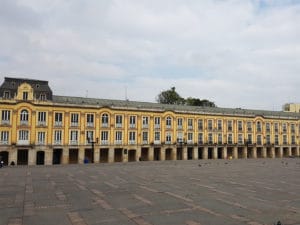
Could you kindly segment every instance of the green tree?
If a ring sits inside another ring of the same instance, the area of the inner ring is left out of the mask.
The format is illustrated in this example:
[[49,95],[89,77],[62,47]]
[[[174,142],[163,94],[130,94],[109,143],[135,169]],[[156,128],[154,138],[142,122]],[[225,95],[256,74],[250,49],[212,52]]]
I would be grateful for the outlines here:
[[163,91],[158,95],[156,100],[157,100],[158,103],[167,104],[174,104],[181,105],[185,103],[185,99],[183,98],[176,92],[175,87],[171,87],[171,89]]
[[212,107],[216,107],[215,103],[205,99],[201,100],[199,98],[195,98],[189,97],[186,100],[186,105],[193,106],[197,106]]

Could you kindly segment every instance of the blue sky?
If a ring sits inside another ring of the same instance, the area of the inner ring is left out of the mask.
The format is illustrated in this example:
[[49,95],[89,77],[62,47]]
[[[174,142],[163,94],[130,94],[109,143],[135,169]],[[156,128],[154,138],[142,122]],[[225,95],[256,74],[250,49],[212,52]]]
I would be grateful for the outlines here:
[[268,0],[264,1],[258,0],[163,0],[92,0],[88,1],[80,0],[1,0],[0,15],[0,76],[23,77],[48,80],[55,95],[86,96],[100,98],[125,99],[125,89],[130,100],[154,102],[156,97],[162,90],[166,90],[173,86],[182,97],[190,96],[213,101],[220,107],[280,110],[283,104],[289,102],[300,102],[299,88],[300,82],[300,0]]

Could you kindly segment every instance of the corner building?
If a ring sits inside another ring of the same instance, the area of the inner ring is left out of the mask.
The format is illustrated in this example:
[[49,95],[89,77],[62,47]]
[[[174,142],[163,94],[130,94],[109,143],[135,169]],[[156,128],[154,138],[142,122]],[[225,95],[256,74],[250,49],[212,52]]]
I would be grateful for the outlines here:
[[266,158],[299,157],[300,113],[237,109],[197,107],[128,101],[85,98],[53,95],[47,81],[11,78],[6,77],[0,88],[0,156],[5,164],[30,165],[42,165],[84,163],[103,163],[162,160],[180,160]]

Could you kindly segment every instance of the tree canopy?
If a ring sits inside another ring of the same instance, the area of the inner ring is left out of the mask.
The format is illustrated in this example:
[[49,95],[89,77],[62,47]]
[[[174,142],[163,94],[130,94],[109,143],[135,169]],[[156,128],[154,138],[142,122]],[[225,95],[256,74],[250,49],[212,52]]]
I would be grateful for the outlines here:
[[175,87],[172,87],[168,90],[162,91],[157,97],[156,99],[158,103],[167,104],[183,105],[196,106],[212,107],[216,107],[215,103],[210,101],[206,99],[200,100],[202,99],[197,98],[189,97],[186,99],[185,99],[178,94]]

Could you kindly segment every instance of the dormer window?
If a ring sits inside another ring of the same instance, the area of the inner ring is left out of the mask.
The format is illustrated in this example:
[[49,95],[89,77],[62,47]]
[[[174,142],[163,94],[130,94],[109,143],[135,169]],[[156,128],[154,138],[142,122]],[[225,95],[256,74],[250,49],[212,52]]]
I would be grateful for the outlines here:
[[28,92],[23,92],[23,100],[28,100]]
[[3,96],[4,99],[9,99],[10,97],[10,92],[8,91],[4,91]]
[[40,94],[40,100],[42,101],[46,101],[47,100],[46,95],[47,94],[42,93],[44,94]]

